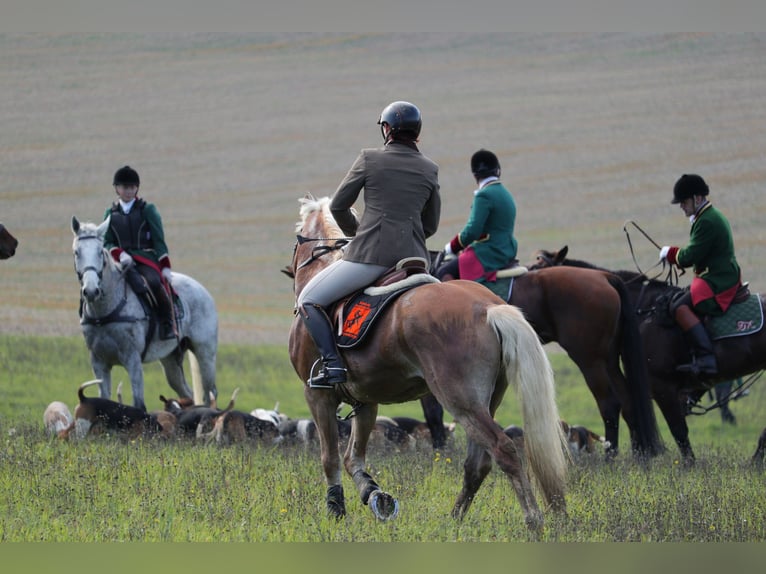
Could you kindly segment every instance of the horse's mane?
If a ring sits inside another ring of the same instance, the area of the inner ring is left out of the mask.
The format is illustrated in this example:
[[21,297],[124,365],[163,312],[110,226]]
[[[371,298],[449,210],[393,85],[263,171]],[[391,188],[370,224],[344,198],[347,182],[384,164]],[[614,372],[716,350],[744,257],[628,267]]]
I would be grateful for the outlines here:
[[326,196],[316,199],[311,194],[299,199],[301,205],[299,213],[302,220],[296,223],[296,232],[301,232],[309,215],[319,211],[324,229],[323,235],[327,238],[343,237],[344,235],[334,218],[330,210],[330,198]]
[[637,283],[641,284],[646,283],[651,287],[658,288],[666,288],[669,286],[667,282],[659,279],[647,277],[645,274],[635,271],[629,270],[612,270],[602,267],[596,265],[586,261],[577,259],[565,258],[562,263],[562,265],[592,269],[604,271],[611,273],[619,277],[624,283]]

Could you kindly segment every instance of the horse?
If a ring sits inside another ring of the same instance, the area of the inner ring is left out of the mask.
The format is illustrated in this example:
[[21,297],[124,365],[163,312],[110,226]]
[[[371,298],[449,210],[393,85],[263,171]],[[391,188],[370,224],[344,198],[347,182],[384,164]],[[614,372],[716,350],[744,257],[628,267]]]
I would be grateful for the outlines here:
[[[99,389],[100,398],[111,398],[111,370],[114,365],[122,365],[129,374],[134,406],[145,410],[143,364],[159,360],[169,384],[179,397],[193,398],[196,404],[210,404],[210,394],[217,396],[216,383],[216,362],[218,339],[218,322],[215,304],[210,294],[200,283],[188,276],[177,272],[172,272],[172,286],[178,297],[178,339],[159,340],[157,326],[139,298],[129,287],[120,264],[115,262],[104,247],[104,235],[109,225],[109,217],[100,224],[80,222],[73,216],[72,221],[74,265],[80,286],[81,324],[95,377],[102,380]],[[183,362],[186,350],[190,350],[193,390],[189,388],[184,375]]]
[[[296,373],[304,382],[304,396],[320,435],[321,462],[327,487],[325,500],[328,513],[339,520],[346,515],[345,498],[342,482],[342,465],[353,481],[363,504],[368,506],[377,520],[386,521],[397,517],[400,501],[383,490],[366,470],[366,454],[369,437],[376,420],[379,404],[397,404],[414,400],[431,393],[465,430],[467,441],[463,485],[451,511],[452,518],[463,519],[494,461],[510,479],[529,530],[540,532],[544,518],[531,484],[536,482],[549,508],[566,513],[565,487],[568,462],[565,438],[559,424],[552,369],[539,339],[520,311],[478,284],[465,281],[443,283],[433,280],[401,293],[381,311],[363,342],[340,351],[348,370],[348,380],[332,389],[312,389],[306,382],[319,355],[297,312],[289,332],[289,356]],[[329,210],[329,198],[308,195],[300,200],[300,220],[296,226],[298,237],[290,266],[296,299],[310,278],[341,256],[341,246],[347,242]],[[516,388],[526,431],[526,457],[524,461],[510,440],[493,417],[509,385]],[[352,406],[352,433],[340,464],[336,412],[342,401]]]
[[605,451],[607,460],[615,458],[618,452],[620,414],[629,428],[632,452],[639,458],[650,458],[664,451],[651,401],[637,319],[633,316],[630,297],[621,279],[610,272],[575,268],[552,268],[529,271],[514,278],[507,302],[520,308],[544,344],[556,341],[579,368],[591,393],[596,401],[604,426],[604,434],[607,444]]
[[0,260],[8,259],[14,256],[16,249],[18,246],[18,241],[8,230],[3,223],[0,223]]
[[[694,464],[695,456],[689,438],[689,432],[686,420],[690,397],[693,402],[718,383],[750,375],[766,368],[766,328],[752,334],[715,340],[713,345],[718,365],[718,374],[714,376],[697,376],[675,370],[678,364],[689,361],[689,351],[680,329],[667,314],[667,305],[658,304],[658,298],[665,298],[673,292],[678,292],[681,288],[655,278],[649,278],[643,273],[626,270],[612,272],[622,277],[631,295],[634,311],[639,317],[639,327],[646,357],[649,384],[652,396],[664,417],[686,465]],[[586,261],[567,258],[568,250],[567,246],[557,251],[540,250],[532,267],[567,266],[603,269]],[[764,297],[758,295],[762,313],[764,308]]]

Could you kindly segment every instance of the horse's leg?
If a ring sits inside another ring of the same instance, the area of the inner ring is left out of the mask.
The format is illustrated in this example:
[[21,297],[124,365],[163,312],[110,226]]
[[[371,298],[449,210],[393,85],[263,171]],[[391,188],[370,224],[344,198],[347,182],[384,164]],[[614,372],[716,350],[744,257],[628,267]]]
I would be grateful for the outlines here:
[[183,368],[183,352],[178,348],[167,356],[160,359],[161,364],[167,381],[170,387],[174,390],[178,397],[183,398],[191,398],[193,394],[186,381]]
[[352,429],[350,439],[344,455],[344,465],[347,472],[352,478],[359,493],[362,503],[369,506],[376,518],[383,521],[392,519],[397,516],[399,507],[398,501],[391,495],[381,490],[379,486],[366,470],[366,453],[370,434],[375,424],[378,408],[378,404],[365,404],[358,407],[352,420]]
[[462,519],[470,507],[478,490],[491,469],[492,461],[491,457],[485,449],[469,438],[468,440],[467,455],[463,466],[464,470],[463,485],[451,512],[452,517],[458,519]]
[[337,408],[340,404],[335,393],[322,389],[312,389],[304,384],[304,395],[313,417],[320,440],[321,460],[327,486],[326,503],[328,512],[337,519],[346,515],[345,501],[342,483],[342,471],[340,459],[338,423],[336,417]]
[[720,413],[722,420],[722,422],[736,425],[736,418],[729,406],[731,393],[732,393],[733,381],[730,380],[719,384],[714,387],[714,393],[716,401],[720,406]]
[[543,516],[539,508],[521,456],[519,454],[514,443],[502,430],[489,413],[478,413],[478,416],[462,416],[456,413],[456,419],[464,428],[469,439],[469,451],[464,466],[464,474],[463,489],[459,495],[452,512],[453,516],[462,517],[470,506],[477,490],[490,470],[486,467],[489,454],[499,467],[509,478],[523,512],[527,527],[533,531],[542,530]]
[[[689,440],[689,431],[686,421],[685,404],[680,400],[675,386],[669,381],[660,380],[651,386],[655,390],[654,395],[655,401],[664,417],[671,433],[680,450],[681,456],[685,465],[690,466],[694,464],[695,456]],[[658,387],[664,390],[657,393]]]
[[609,461],[617,455],[619,448],[619,427],[621,408],[621,404],[619,399],[612,389],[607,365],[601,362],[594,364],[587,364],[575,361],[580,369],[589,388],[596,401],[604,426],[604,436],[607,443],[606,448],[606,457]]
[[102,380],[99,386],[99,394],[100,398],[111,399],[111,366],[107,364],[97,357],[91,352],[90,355],[92,368],[95,378]]
[[433,395],[429,393],[421,398],[420,400],[426,422],[432,438],[432,445],[434,450],[443,449],[446,445],[447,434],[444,426],[443,417],[443,407]]
[[144,398],[144,382],[143,369],[139,353],[135,352],[126,356],[122,361],[122,363],[128,373],[130,380],[134,406],[141,409],[146,410]]

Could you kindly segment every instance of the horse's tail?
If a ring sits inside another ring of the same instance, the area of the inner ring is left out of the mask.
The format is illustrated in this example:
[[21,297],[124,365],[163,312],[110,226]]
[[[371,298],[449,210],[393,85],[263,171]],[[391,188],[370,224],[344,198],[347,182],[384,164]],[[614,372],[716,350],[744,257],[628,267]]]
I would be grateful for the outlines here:
[[192,385],[194,404],[197,405],[208,404],[210,397],[206,395],[206,392],[203,385],[203,378],[199,361],[193,352],[188,352],[192,381]]
[[620,315],[621,327],[620,355],[622,359],[634,420],[633,446],[640,455],[654,457],[665,450],[661,439],[653,407],[644,358],[644,352],[637,319],[628,290],[621,278],[615,275],[608,275],[607,279],[619,294],[621,310]]
[[522,412],[526,455],[533,475],[547,502],[556,507],[563,507],[567,467],[569,460],[569,452],[561,426],[555,398],[553,371],[544,349],[536,333],[517,307],[503,304],[487,308],[487,321],[495,330],[500,340],[508,384],[515,387]]

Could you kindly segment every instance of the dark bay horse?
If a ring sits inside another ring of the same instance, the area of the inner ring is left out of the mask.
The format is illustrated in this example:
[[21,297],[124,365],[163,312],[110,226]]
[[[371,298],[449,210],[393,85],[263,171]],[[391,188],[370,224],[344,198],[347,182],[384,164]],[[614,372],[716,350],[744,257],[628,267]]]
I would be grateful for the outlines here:
[[8,259],[14,255],[18,245],[18,241],[1,222],[0,224],[0,260]]
[[[447,283],[431,282],[407,290],[385,308],[365,341],[341,352],[348,369],[348,381],[332,390],[311,388],[304,383],[304,394],[320,436],[322,466],[327,486],[326,503],[329,514],[342,518],[346,512],[342,480],[342,467],[352,479],[362,501],[381,521],[395,517],[398,511],[398,500],[381,489],[366,470],[366,453],[369,436],[374,425],[379,404],[403,403],[431,393],[466,431],[468,450],[464,465],[463,485],[452,510],[452,517],[463,518],[495,461],[511,481],[529,529],[539,532],[544,519],[527,474],[537,483],[546,503],[556,510],[566,512],[565,485],[568,460],[556,404],[552,369],[538,337],[520,312],[475,282],[455,281]],[[291,264],[296,298],[311,277],[341,256],[342,233],[328,210],[329,198],[315,199],[309,195],[301,200],[299,234]],[[515,387],[524,419],[526,463],[493,417],[509,385]],[[297,375],[306,382],[318,353],[299,316],[295,316],[289,336],[289,354]],[[337,409],[342,401],[353,406],[352,434],[341,463],[338,441]]]
[[[766,368],[766,328],[750,335],[726,338],[714,341],[714,348],[719,370],[718,375],[696,377],[691,374],[676,371],[677,365],[690,361],[689,351],[680,330],[666,313],[666,307],[657,303],[659,297],[681,289],[662,280],[651,279],[640,273],[631,271],[613,271],[623,279],[631,295],[635,312],[640,316],[639,326],[645,352],[651,393],[657,405],[662,413],[686,463],[691,465],[695,457],[689,439],[688,426],[686,422],[687,406],[687,397],[699,397],[718,383],[742,377]],[[600,268],[589,262],[566,258],[569,250],[565,247],[558,251],[539,251],[532,267],[561,266]],[[764,308],[764,298],[760,296],[761,307]]]

